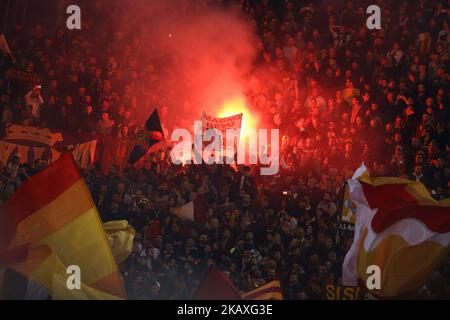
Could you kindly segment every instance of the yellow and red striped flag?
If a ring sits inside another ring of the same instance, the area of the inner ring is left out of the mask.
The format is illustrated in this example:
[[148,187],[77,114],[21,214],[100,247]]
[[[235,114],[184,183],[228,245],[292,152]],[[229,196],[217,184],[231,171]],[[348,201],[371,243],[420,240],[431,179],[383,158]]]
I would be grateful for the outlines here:
[[450,208],[447,201],[439,202],[432,198],[425,187],[421,183],[404,179],[391,177],[371,177],[364,165],[355,172],[353,179],[348,181],[349,191],[351,200],[356,204],[356,219],[354,241],[344,260],[343,269],[343,285],[353,286],[366,282],[373,273],[368,271],[368,266],[378,266],[380,273],[380,279],[378,288],[368,288],[369,292],[378,297],[396,297],[406,294],[411,294],[422,286],[448,250],[450,243]]
[[53,287],[53,273],[65,274],[65,269],[56,271],[50,267],[45,267],[47,262],[51,264],[51,259],[59,259],[61,266],[78,265],[81,271],[81,282],[87,286],[104,293],[123,298],[125,294],[124,286],[99,216],[86,184],[79,173],[70,153],[66,153],[55,163],[23,183],[0,210],[0,253],[3,253],[4,260],[8,260],[8,253],[17,248],[30,247],[34,248],[28,254],[26,261],[21,264],[21,269],[13,261],[6,265],[15,268],[19,272],[41,284],[51,292]]
[[[35,246],[25,246],[5,251],[0,254],[0,264],[5,265],[19,273],[25,276],[30,280],[36,283],[43,285],[47,288],[52,288],[48,291],[51,295],[53,300],[117,300],[122,298],[100,291],[81,283],[79,289],[69,289],[67,285],[70,276],[66,272],[67,269],[52,249],[47,245],[39,245]],[[14,285],[11,282],[10,286]]]
[[280,283],[277,279],[264,285],[250,292],[243,294],[242,297],[245,300],[283,300],[283,297]]

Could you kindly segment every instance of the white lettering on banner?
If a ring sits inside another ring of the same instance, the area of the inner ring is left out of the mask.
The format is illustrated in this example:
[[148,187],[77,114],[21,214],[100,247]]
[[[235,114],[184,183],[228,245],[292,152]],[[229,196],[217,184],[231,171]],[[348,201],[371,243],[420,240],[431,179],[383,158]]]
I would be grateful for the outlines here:
[[239,114],[228,117],[220,118],[213,117],[208,115],[205,113],[202,114],[202,124],[203,128],[208,129],[216,129],[221,130],[223,135],[227,129],[240,129],[242,124],[243,114]]

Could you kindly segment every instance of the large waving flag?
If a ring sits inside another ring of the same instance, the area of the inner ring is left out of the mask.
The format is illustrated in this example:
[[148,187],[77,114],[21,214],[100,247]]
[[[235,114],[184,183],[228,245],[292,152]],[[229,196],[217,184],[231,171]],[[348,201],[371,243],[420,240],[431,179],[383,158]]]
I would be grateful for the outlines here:
[[433,199],[421,183],[404,179],[387,177],[372,178],[363,165],[348,182],[350,198],[356,205],[356,219],[354,240],[352,246],[346,256],[343,265],[343,279],[344,285],[354,286],[361,282],[365,283],[371,273],[367,273],[367,268],[372,265],[380,267],[381,277],[380,289],[373,289],[368,291],[378,297],[397,297],[404,294],[409,294],[420,288],[448,250],[450,242],[450,208],[447,201],[439,202]]
[[129,157],[128,162],[133,165],[143,157],[152,146],[164,140],[164,135],[160,119],[156,108],[148,119],[144,127],[143,131],[138,138],[137,142],[132,151]]
[[[126,297],[121,277],[98,213],[87,187],[77,169],[71,154],[65,153],[55,163],[23,183],[0,210],[0,256],[11,262],[3,264],[21,273],[42,285],[51,293],[53,286],[53,274],[60,274],[61,268],[54,269],[55,264],[65,266],[77,265],[81,270],[81,283],[101,292],[118,297]],[[16,261],[10,259],[17,248],[19,253],[28,252],[19,267]],[[57,259],[62,264],[56,263]]]
[[276,280],[271,282],[270,282],[254,290],[249,292],[242,295],[243,300],[283,300],[283,297],[281,288],[280,281]]
[[[117,300],[119,297],[103,292],[97,290],[81,283],[81,289],[77,290],[68,290],[66,283],[68,278],[67,269],[52,250],[47,246],[38,246],[36,247],[23,247],[21,252],[15,249],[0,253],[0,265],[7,265],[14,270],[21,271],[25,277],[34,282],[44,284],[47,288],[51,287],[52,300],[90,300],[94,299],[109,300]],[[123,263],[132,251],[133,242],[135,231],[133,227],[129,225],[126,220],[119,221],[110,221],[102,224],[110,244],[112,252],[117,264]],[[11,286],[17,287],[17,281],[7,281],[8,287],[4,289],[4,280],[5,268],[0,268],[0,299],[12,298],[4,295],[4,290],[10,291]],[[15,298],[22,299],[30,293],[26,289],[22,294],[21,298],[17,297]],[[33,262],[32,256],[39,259],[39,263]]]

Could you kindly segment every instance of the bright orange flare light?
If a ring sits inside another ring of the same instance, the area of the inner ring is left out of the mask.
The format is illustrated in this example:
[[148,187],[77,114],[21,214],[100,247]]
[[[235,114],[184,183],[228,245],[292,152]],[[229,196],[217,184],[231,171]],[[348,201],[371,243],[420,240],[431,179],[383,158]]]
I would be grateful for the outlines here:
[[257,130],[257,119],[252,115],[251,111],[247,108],[245,100],[243,97],[239,97],[232,99],[228,100],[223,103],[217,116],[220,118],[227,117],[242,113],[243,114],[243,118],[242,122],[240,140],[243,141],[247,137],[248,129],[252,129]]

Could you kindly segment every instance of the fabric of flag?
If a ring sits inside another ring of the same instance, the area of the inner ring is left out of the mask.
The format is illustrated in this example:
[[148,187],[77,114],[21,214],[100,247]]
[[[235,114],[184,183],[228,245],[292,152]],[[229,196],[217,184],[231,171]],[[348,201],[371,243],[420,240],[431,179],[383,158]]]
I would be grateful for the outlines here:
[[[1,299],[14,300],[22,300],[26,299],[28,289],[29,281],[26,277],[18,271],[11,269],[20,263],[21,264],[27,260],[29,256],[28,252],[29,250],[29,246],[22,246],[22,247],[11,249],[6,251],[0,252],[0,266],[2,266],[3,272],[3,276],[0,285]],[[30,265],[34,265],[33,259],[29,260]]]
[[201,224],[207,223],[207,209],[206,205],[205,200],[202,196],[197,196],[194,200],[178,208],[173,209],[173,213],[183,220],[191,220]]
[[132,165],[141,159],[148,151],[152,146],[164,140],[164,135],[162,127],[158,113],[156,109],[155,109],[147,121],[142,132],[139,136],[135,145],[129,157],[128,162]]
[[[119,298],[97,290],[82,283],[82,290],[69,290],[66,285],[67,276],[65,273],[66,268],[55,255],[51,257],[53,263],[49,265],[53,274],[53,280],[49,278],[45,280],[40,279],[40,283],[46,282],[48,288],[51,280],[52,292],[51,290],[52,299],[57,300],[68,300],[103,299],[114,300]],[[110,244],[112,252],[117,264],[123,263],[132,251],[133,242],[135,231],[133,227],[128,224],[126,220],[110,221],[102,224]],[[7,298],[3,293],[3,276],[6,268],[0,268],[0,299]],[[10,268],[14,267],[18,270],[17,260],[8,262]],[[37,272],[24,275],[31,279],[36,277]],[[49,254],[44,254],[42,261],[49,257]],[[11,286],[16,286],[16,282],[8,284]],[[8,252],[8,256],[13,257],[18,255],[12,255]],[[23,258],[21,262],[26,262],[27,258]],[[22,257],[29,253],[22,252]],[[3,252],[0,259],[7,254]],[[48,247],[46,252],[50,252],[51,249]],[[41,263],[40,266],[42,267],[45,265]],[[58,272],[64,272],[59,275]]]
[[80,289],[71,290],[67,287],[67,283],[69,276],[66,272],[67,268],[61,261],[52,249],[47,245],[39,245],[35,246],[25,246],[9,250],[0,254],[0,263],[3,264],[25,276],[34,283],[38,283],[42,285],[47,289],[53,300],[122,300],[120,297],[97,290],[82,283]]
[[67,278],[60,274],[54,274],[52,284],[52,299],[55,300],[123,300],[118,297],[92,288],[82,283],[81,285],[81,289],[77,290],[69,290],[66,284]]
[[128,257],[131,254],[133,246],[133,242],[136,232],[132,226],[125,220],[120,220],[114,221],[104,222],[103,226],[110,244],[113,255],[117,264],[119,265],[123,263]]
[[356,219],[354,241],[344,260],[343,267],[343,281],[344,285],[354,286],[361,282],[365,284],[371,274],[367,272],[367,267],[373,265],[379,266],[381,273],[381,289],[374,289],[368,291],[378,297],[395,297],[413,293],[423,285],[448,250],[450,242],[450,208],[447,201],[439,202],[432,198],[425,187],[421,183],[400,178],[386,177],[371,177],[363,165],[355,173],[352,179],[348,181],[350,198],[356,205]]
[[339,228],[342,230],[348,230],[352,231],[353,230],[356,219],[356,206],[355,204],[350,198],[348,185],[346,183],[344,186],[344,190],[342,204],[340,220]]
[[214,266],[211,266],[208,270],[204,278],[196,292],[193,297],[194,300],[240,300],[241,298],[237,290],[229,278],[221,271]]
[[62,130],[55,131],[45,128],[30,127],[13,124],[5,127],[4,134],[0,140],[0,159],[3,163],[7,163],[11,155],[19,154],[21,163],[33,163],[34,160],[39,159],[45,160],[52,163],[58,159],[61,153],[70,149],[73,156],[76,161],[81,167],[85,169],[94,164],[94,158],[97,151],[97,139],[88,134],[80,133],[72,133]]
[[[0,253],[8,252],[2,257],[11,259],[11,253],[17,248],[28,246],[34,248],[20,268],[16,266],[13,269],[27,276],[51,291],[52,287],[52,274],[51,261],[60,260],[63,266],[78,265],[81,270],[83,283],[97,290],[119,297],[125,297],[125,292],[120,274],[96,208],[86,185],[80,175],[70,153],[64,153],[58,161],[23,183],[0,210]],[[11,266],[13,261],[4,265]],[[23,255],[23,250],[17,251]]]
[[245,300],[283,300],[283,297],[280,282],[281,281],[275,280],[264,285],[250,292],[243,294],[242,297]]

